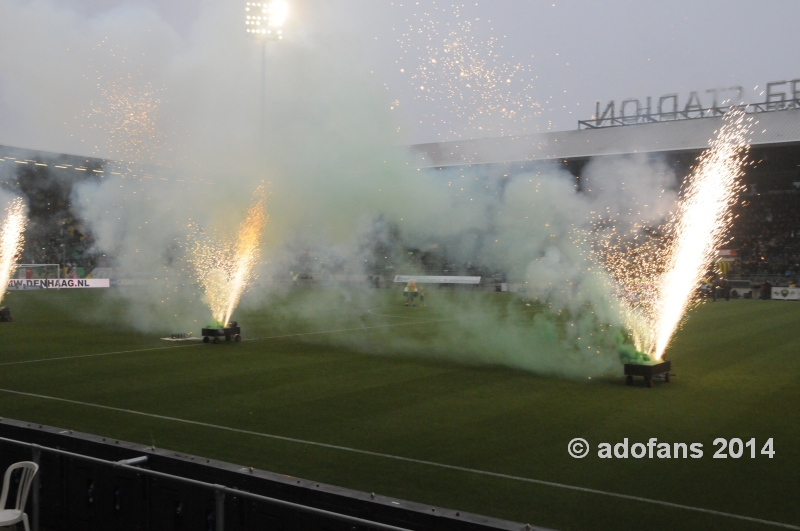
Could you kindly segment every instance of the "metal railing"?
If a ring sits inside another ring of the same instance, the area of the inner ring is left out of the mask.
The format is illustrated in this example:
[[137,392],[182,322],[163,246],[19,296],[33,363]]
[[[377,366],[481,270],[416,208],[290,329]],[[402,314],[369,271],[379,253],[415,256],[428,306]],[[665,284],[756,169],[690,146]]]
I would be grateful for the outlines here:
[[[230,495],[328,518],[367,528],[386,531],[411,531],[407,529],[321,509],[274,498],[259,495],[218,484],[214,484],[134,466],[147,461],[147,455],[120,461],[111,461],[58,449],[6,438],[0,436],[0,441],[30,448],[32,452],[32,461],[39,464],[42,451],[78,459],[110,467],[132,471],[138,474],[142,474],[178,482],[213,491],[215,496],[215,508],[214,519],[215,531],[224,531],[225,520],[224,515],[225,496]],[[39,474],[36,474],[31,489],[31,510],[30,514],[32,531],[39,531],[39,510],[41,501],[39,497]]]

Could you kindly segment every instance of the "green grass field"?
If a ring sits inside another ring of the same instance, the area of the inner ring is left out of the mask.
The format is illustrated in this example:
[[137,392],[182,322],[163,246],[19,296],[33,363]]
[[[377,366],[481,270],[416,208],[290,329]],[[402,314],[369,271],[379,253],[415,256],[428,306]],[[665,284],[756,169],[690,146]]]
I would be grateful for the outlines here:
[[[652,389],[625,386],[621,374],[581,380],[544,376],[496,365],[456,362],[457,354],[429,359],[414,352],[375,355],[383,343],[412,333],[435,342],[453,322],[439,319],[435,298],[430,308],[404,308],[396,292],[379,293],[380,311],[344,303],[310,318],[289,319],[271,310],[241,311],[237,316],[247,342],[217,345],[173,343],[113,323],[114,318],[80,318],[98,306],[102,290],[65,290],[58,292],[10,292],[3,302],[12,308],[15,322],[0,325],[0,416],[36,422],[176,450],[370,492],[562,530],[704,529],[725,530],[800,528],[800,385],[800,303],[772,301],[724,301],[696,308],[668,351],[677,377]],[[704,456],[699,459],[599,459],[597,443],[645,442],[653,436],[661,442],[703,443]],[[714,438],[756,439],[756,458],[714,459]],[[654,500],[764,520],[772,524],[533,482],[525,478]],[[566,444],[575,437],[587,438],[594,450],[584,459],[570,458]],[[464,305],[508,301],[508,294],[462,294]],[[774,438],[775,457],[771,459],[759,452],[768,438]],[[306,441],[383,454],[373,455],[300,442]],[[299,441],[280,440],[257,434],[279,435]]]

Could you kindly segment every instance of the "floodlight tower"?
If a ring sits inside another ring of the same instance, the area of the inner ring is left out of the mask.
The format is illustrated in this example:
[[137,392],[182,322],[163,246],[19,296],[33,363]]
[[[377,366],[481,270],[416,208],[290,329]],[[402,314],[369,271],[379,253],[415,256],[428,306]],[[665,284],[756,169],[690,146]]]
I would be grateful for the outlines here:
[[283,40],[283,27],[288,14],[288,3],[283,0],[270,0],[259,2],[246,2],[245,9],[245,24],[247,33],[250,38],[261,42],[262,57],[261,72],[261,107],[260,126],[262,141],[266,138],[266,45],[269,40]]

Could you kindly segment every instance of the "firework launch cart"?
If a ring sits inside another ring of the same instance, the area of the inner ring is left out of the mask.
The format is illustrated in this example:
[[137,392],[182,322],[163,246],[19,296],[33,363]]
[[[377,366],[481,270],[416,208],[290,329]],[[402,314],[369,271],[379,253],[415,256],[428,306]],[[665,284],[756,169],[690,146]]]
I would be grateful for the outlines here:
[[11,322],[12,320],[11,312],[9,307],[0,307],[0,322]]
[[221,328],[214,327],[204,328],[200,331],[203,338],[203,342],[206,343],[213,342],[215,345],[221,343],[221,337],[227,342],[233,341],[238,342],[242,340],[240,328],[235,320],[228,323],[228,324]]
[[670,382],[671,361],[662,358],[661,360],[651,361],[642,361],[634,363],[628,363],[624,364],[624,373],[626,376],[626,385],[633,385],[633,380],[634,376],[641,376],[644,378],[645,386],[649,388],[654,387],[654,379],[662,379],[666,384]]

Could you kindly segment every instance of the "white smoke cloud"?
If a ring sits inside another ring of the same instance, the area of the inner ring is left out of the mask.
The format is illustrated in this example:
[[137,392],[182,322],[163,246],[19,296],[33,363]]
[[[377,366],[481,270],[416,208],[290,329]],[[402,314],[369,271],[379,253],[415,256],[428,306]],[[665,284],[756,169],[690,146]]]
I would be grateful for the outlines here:
[[[500,169],[474,168],[417,171],[411,155],[389,147],[400,143],[389,97],[358,60],[359,49],[342,36],[313,24],[286,41],[267,43],[266,129],[260,127],[261,48],[244,36],[241,5],[228,2],[203,2],[189,31],[178,33],[149,8],[126,4],[90,18],[47,1],[0,3],[0,46],[20,51],[0,58],[0,143],[64,152],[92,154],[126,162],[110,165],[99,183],[79,186],[72,200],[97,238],[97,250],[117,257],[118,272],[139,285],[111,292],[108,298],[123,298],[126,322],[145,330],[195,330],[209,318],[182,254],[190,221],[208,230],[234,233],[255,188],[263,182],[270,196],[261,286],[243,299],[245,309],[281,300],[287,316],[309,322],[321,316],[320,300],[286,297],[285,287],[268,283],[271,277],[285,275],[302,249],[340,274],[363,274],[360,264],[369,259],[369,242],[380,239],[390,242],[394,230],[408,246],[439,245],[455,263],[471,262],[503,271],[528,290],[520,296],[547,309],[524,326],[504,319],[502,309],[441,298],[440,309],[455,324],[442,327],[435,341],[419,343],[410,337],[361,342],[348,337],[325,338],[375,353],[419,353],[484,363],[499,363],[546,373],[576,376],[598,374],[618,368],[613,335],[602,328],[620,324],[607,280],[588,260],[579,242],[595,212],[614,212],[622,219],[658,222],[674,203],[673,177],[662,164],[637,159],[591,163],[584,172],[586,191],[577,191],[574,177],[555,166],[505,177]],[[349,297],[356,307],[370,308],[375,294],[348,288],[333,297]],[[117,130],[120,106],[135,111],[131,131]],[[508,304],[523,305],[516,297]]]

